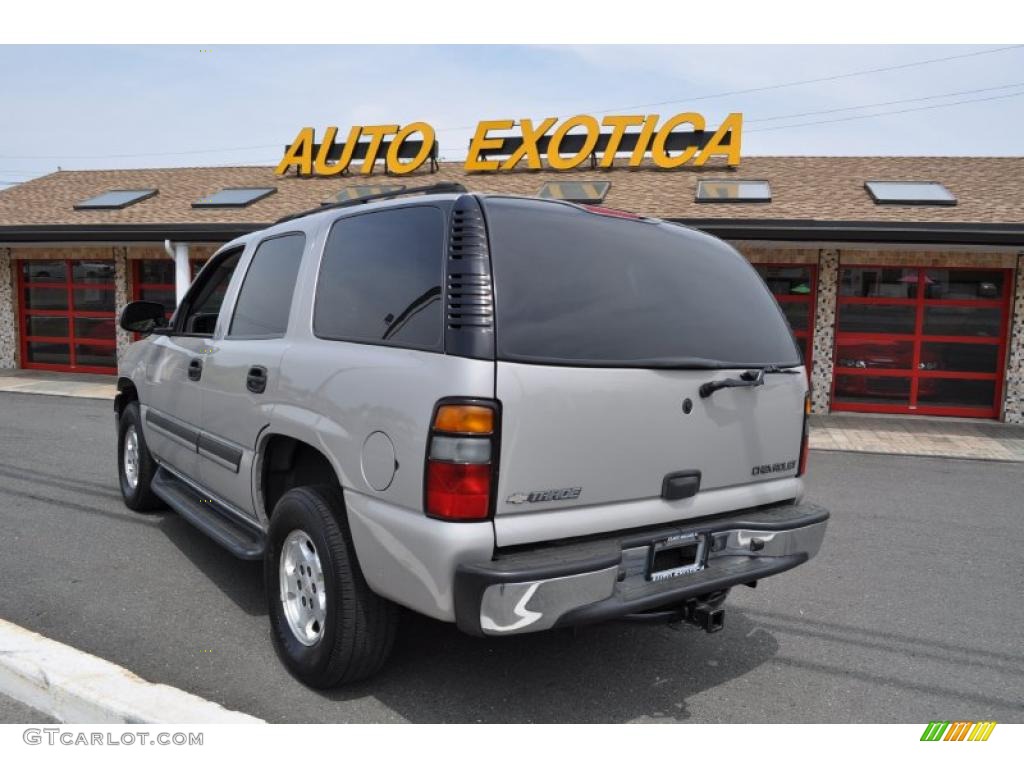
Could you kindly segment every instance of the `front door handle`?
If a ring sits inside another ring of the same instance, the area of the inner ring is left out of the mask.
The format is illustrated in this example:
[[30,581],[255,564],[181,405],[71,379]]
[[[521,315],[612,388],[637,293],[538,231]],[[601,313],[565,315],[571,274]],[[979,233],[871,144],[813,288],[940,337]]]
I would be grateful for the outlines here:
[[263,366],[251,366],[247,374],[246,381],[247,389],[251,392],[260,394],[265,391],[267,383],[267,369]]
[[202,359],[198,358],[194,358],[190,360],[188,367],[188,378],[193,381],[199,381],[201,377],[203,365]]

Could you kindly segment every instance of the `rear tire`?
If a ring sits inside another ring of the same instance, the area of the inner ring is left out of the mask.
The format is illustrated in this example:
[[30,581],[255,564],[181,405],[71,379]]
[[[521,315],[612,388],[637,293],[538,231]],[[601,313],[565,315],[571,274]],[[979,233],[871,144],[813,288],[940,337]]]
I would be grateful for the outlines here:
[[119,419],[117,448],[118,454],[119,483],[124,502],[129,509],[142,512],[163,509],[166,505],[152,492],[151,483],[157,469],[157,464],[149,452],[146,443],[141,424],[141,414],[138,402],[134,401],[126,406]]
[[340,492],[330,485],[293,488],[282,496],[273,510],[264,564],[265,584],[274,646],[285,665],[297,679],[314,688],[329,688],[371,677],[383,666],[393,648],[398,616],[397,606],[374,593],[368,586],[358,564]]

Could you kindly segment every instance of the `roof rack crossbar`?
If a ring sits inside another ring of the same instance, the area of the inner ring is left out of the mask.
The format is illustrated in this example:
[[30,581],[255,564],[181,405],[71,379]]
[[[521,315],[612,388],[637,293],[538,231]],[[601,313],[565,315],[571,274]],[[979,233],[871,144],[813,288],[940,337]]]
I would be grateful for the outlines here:
[[372,201],[421,194],[464,193],[468,191],[463,185],[455,182],[443,182],[419,187],[413,187],[387,192],[376,193],[349,200],[323,205],[316,208],[289,215],[277,220],[275,224],[282,223],[323,211],[358,206]]

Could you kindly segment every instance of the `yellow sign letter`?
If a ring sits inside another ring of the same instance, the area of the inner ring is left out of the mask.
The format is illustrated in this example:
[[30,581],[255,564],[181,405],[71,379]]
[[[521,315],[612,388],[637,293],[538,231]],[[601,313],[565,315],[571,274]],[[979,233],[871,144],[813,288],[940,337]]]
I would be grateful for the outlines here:
[[370,136],[370,141],[367,149],[366,156],[360,168],[360,174],[368,174],[372,173],[374,164],[376,161],[378,152],[383,139],[386,135],[395,133],[400,129],[396,123],[389,125],[384,125],[364,126],[362,130],[364,134]]
[[660,128],[651,146],[651,154],[653,162],[660,168],[669,169],[678,168],[691,160],[696,154],[699,148],[695,145],[688,147],[675,157],[670,157],[666,150],[665,145],[669,136],[674,129],[683,124],[691,124],[695,131],[703,131],[705,127],[705,121],[702,115],[695,113],[681,113],[667,120]]
[[[389,145],[386,161],[388,169],[392,172],[399,175],[407,174],[419,168],[432,152],[435,139],[434,128],[425,122],[415,122],[406,126],[399,131]],[[422,146],[418,154],[408,162],[403,163],[399,156],[399,150],[403,142],[412,134],[420,131],[422,138]]]
[[521,131],[523,141],[519,148],[514,151],[507,160],[502,163],[501,170],[512,170],[523,156],[527,156],[527,167],[536,170],[542,168],[537,142],[556,123],[557,117],[545,118],[535,129],[531,119],[527,118],[520,119]]
[[329,162],[329,155],[333,147],[338,129],[331,125],[326,131],[315,160],[314,167],[316,174],[322,176],[332,176],[344,172],[350,163],[355,146],[358,141],[361,130],[358,126],[352,128],[342,150],[342,154],[338,161],[333,163]]
[[660,117],[657,113],[646,117],[636,143],[634,150],[629,159],[629,166],[634,167],[639,166],[642,162],[652,135]]
[[642,125],[645,117],[639,115],[631,116],[607,116],[602,120],[602,124],[613,128],[598,166],[605,168],[612,166],[617,152],[627,127]]
[[304,127],[299,132],[295,139],[287,149],[283,158],[275,170],[276,175],[284,175],[293,164],[297,166],[301,175],[310,175],[312,171],[314,138],[314,129],[310,127]]
[[516,124],[513,120],[492,120],[490,121],[479,121],[475,135],[470,144],[469,151],[464,166],[465,171],[494,171],[498,169],[499,163],[495,160],[480,160],[479,154],[488,149],[496,149],[500,147],[503,141],[500,137],[491,138],[487,136],[488,131],[495,130],[509,130]]
[[[550,140],[547,153],[549,166],[558,170],[564,170],[576,167],[588,156],[592,153],[596,145],[600,129],[596,119],[587,115],[578,115],[568,119],[555,131]],[[584,126],[587,132],[583,146],[576,154],[568,158],[563,158],[559,151],[560,143],[570,130],[577,126]]]
[[[725,155],[729,166],[736,166],[740,165],[742,122],[742,113],[730,113],[722,123],[708,143],[703,149],[695,162],[695,166],[702,166],[709,157],[716,155]],[[727,146],[720,144],[726,135],[731,132],[730,142]]]

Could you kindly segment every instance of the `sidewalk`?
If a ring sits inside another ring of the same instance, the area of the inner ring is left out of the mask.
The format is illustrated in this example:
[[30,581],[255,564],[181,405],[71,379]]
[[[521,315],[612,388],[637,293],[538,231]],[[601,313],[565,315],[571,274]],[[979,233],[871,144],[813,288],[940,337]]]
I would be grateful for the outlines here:
[[847,451],[899,455],[909,455],[980,459],[1024,462],[1024,427],[991,421],[913,416],[903,417],[854,414],[833,414],[826,416],[810,416],[811,431],[810,448],[818,450]]
[[13,369],[0,369],[0,392],[13,392],[89,398],[112,399],[116,393],[115,376],[109,375],[60,373],[35,370]]
[[[816,450],[847,451],[896,455],[910,455],[1024,462],[1024,427],[983,420],[881,416],[858,414],[833,414],[811,417],[811,448]],[[117,391],[113,376],[56,373],[36,371],[0,369],[0,392],[13,392],[89,398],[112,399]]]

